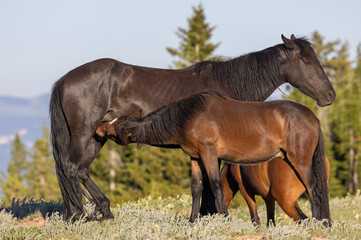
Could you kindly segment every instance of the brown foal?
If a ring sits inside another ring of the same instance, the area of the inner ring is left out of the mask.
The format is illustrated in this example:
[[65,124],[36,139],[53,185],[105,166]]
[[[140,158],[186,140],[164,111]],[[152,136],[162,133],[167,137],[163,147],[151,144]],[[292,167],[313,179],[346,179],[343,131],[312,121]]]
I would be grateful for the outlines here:
[[[271,222],[275,224],[274,214],[276,201],[286,214],[291,218],[296,221],[302,220],[307,218],[298,205],[297,199],[306,191],[304,186],[290,166],[281,158],[275,158],[270,161],[253,165],[237,165],[225,164],[221,171],[221,177],[223,188],[223,193],[227,208],[238,191],[240,191],[246,202],[249,208],[251,219],[253,223],[259,226],[260,224],[260,219],[257,212],[257,205],[255,199],[255,195],[260,195],[265,201],[267,212],[267,227]],[[329,172],[329,162],[327,157],[325,154],[325,160],[327,176]]]

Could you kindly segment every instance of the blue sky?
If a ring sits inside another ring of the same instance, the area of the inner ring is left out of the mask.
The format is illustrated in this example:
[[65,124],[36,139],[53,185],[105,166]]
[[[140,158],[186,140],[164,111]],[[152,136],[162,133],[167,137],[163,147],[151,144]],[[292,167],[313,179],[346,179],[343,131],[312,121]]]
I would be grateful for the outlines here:
[[[192,14],[192,6],[198,5],[200,1],[191,0],[173,1],[168,0],[100,1],[36,1],[22,1],[0,0],[0,95],[30,97],[50,92],[52,84],[68,71],[86,62],[105,57],[110,57],[127,63],[152,67],[167,68],[174,59],[166,50],[166,46],[178,48],[179,40],[175,34],[178,27],[187,27],[187,20]],[[349,43],[351,59],[355,57],[356,47],[361,41],[361,1],[354,0],[346,1],[317,1],[313,0],[293,1],[249,1],[233,0],[227,1],[211,0],[202,2],[208,22],[215,27],[212,42],[221,44],[214,53],[223,56],[235,57],[248,52],[257,51],[281,42],[281,34],[288,36],[293,33],[297,36],[308,36],[317,29],[327,40],[340,39]]]

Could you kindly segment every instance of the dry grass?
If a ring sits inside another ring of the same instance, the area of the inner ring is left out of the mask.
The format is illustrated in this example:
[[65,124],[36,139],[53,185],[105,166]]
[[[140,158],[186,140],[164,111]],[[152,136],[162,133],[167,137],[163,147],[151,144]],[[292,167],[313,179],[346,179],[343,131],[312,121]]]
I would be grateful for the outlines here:
[[[187,195],[182,195],[177,198],[155,198],[150,197],[133,202],[129,202],[112,208],[115,218],[112,222],[89,222],[81,221],[71,224],[62,220],[63,207],[61,203],[48,203],[41,201],[27,200],[15,201],[10,208],[2,210],[0,214],[0,233],[1,239],[134,239],[265,239],[359,239],[361,235],[361,196],[359,192],[354,196],[349,196],[340,199],[336,198],[331,200],[331,212],[334,223],[331,229],[324,228],[320,222],[314,221],[307,221],[300,224],[296,224],[284,214],[280,208],[276,208],[277,226],[266,228],[265,223],[266,213],[264,205],[259,206],[259,214],[263,221],[261,228],[257,230],[251,225],[247,208],[235,208],[230,210],[231,218],[227,218],[220,216],[206,216],[193,223],[189,223],[188,218],[190,210],[191,198]],[[307,201],[301,200],[299,204],[306,214],[310,215],[310,207]],[[93,204],[86,204],[85,207],[89,215],[96,218],[93,212],[94,208]]]

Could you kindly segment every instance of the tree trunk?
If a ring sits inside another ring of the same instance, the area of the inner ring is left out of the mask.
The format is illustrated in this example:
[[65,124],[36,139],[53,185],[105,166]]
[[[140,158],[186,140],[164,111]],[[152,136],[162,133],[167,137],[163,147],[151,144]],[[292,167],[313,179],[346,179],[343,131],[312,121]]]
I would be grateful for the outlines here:
[[354,131],[352,127],[349,130],[349,139],[350,147],[348,151],[349,153],[349,175],[348,192],[352,193],[355,192],[358,182],[357,164],[357,160],[355,157],[355,151],[354,147],[355,141]]
[[116,150],[111,148],[109,151],[109,155],[110,171],[109,169],[110,177],[110,190],[111,194],[113,194],[115,190],[116,186],[115,178],[116,174],[117,169],[118,171],[119,166],[121,163],[121,159],[119,155],[116,151]]
[[193,61],[196,63],[200,62],[200,55],[199,57],[200,48],[199,44],[196,44],[195,47],[195,58],[197,58]]

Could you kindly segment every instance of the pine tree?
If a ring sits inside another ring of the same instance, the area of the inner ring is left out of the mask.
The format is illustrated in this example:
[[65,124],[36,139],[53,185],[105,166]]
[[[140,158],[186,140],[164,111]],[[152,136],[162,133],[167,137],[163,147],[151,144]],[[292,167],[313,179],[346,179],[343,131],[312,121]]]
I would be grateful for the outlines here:
[[181,40],[180,44],[179,49],[176,49],[168,47],[167,50],[172,56],[177,56],[180,60],[174,62],[174,68],[183,68],[195,63],[206,60],[210,58],[213,52],[219,45],[219,43],[215,44],[210,43],[209,41],[212,36],[212,32],[215,28],[206,23],[206,19],[202,5],[198,5],[198,7],[192,7],[193,11],[191,18],[187,19],[188,23],[188,29],[178,28],[178,32],[175,33]]
[[351,63],[348,59],[348,44],[344,42],[336,52],[335,56],[330,62],[335,68],[333,76],[336,80],[334,85],[335,87],[337,97],[332,107],[333,110],[330,116],[331,124],[331,135],[335,160],[334,165],[336,168],[335,176],[339,179],[343,187],[338,192],[344,196],[347,192],[352,192],[355,190],[353,181],[352,180],[354,174],[353,172],[356,154],[355,141],[355,126],[357,130],[357,121],[354,119],[358,114],[360,110],[357,106],[359,104],[353,100],[358,93],[353,91],[354,81]]
[[357,175],[357,177],[355,173],[354,178],[355,183],[356,181],[356,177],[358,178],[356,186],[358,183],[358,189],[361,189],[361,187],[359,179],[361,175],[361,168],[359,163],[361,160],[361,42],[358,46],[357,51],[357,56],[356,67],[354,73],[355,84],[353,88],[357,93],[357,97],[355,93],[354,101],[359,103],[358,104],[358,123],[356,128],[355,129],[356,141],[357,147],[357,151],[355,159],[356,159],[354,167],[354,170]]
[[25,171],[27,167],[27,152],[24,143],[22,142],[18,133],[16,133],[14,140],[11,147],[11,158],[7,168],[8,173],[6,176],[4,173],[6,180],[1,180],[0,183],[2,186],[3,194],[5,195],[3,199],[4,202],[11,202],[13,198],[18,199],[23,199],[26,195],[26,189],[25,185],[24,178]]
[[360,78],[361,78],[359,70],[361,66],[360,65],[360,47],[359,45],[357,55],[357,65],[355,69],[348,76],[347,85],[344,91],[345,103],[345,116],[346,120],[345,127],[347,130],[347,135],[344,143],[346,151],[349,164],[348,175],[348,192],[354,193],[358,187],[359,183],[358,164],[360,157],[361,143],[360,145],[361,129],[361,105]]
[[30,162],[26,176],[26,178],[28,185],[29,196],[36,198],[34,199],[53,200],[60,200],[61,198],[60,190],[58,187],[57,179],[55,171],[55,163],[52,157],[52,151],[50,147],[49,136],[50,136],[49,131],[44,122],[42,133],[42,138],[36,140],[33,147],[32,162]]
[[124,155],[123,159],[125,168],[121,169],[121,174],[123,178],[121,181],[125,186],[129,186],[129,192],[132,193],[132,196],[143,197],[150,195],[155,197],[160,196],[175,196],[183,192],[189,192],[190,188],[190,158],[179,149],[169,149],[153,147],[144,145],[141,149],[137,149],[136,144],[131,144],[125,147]]

